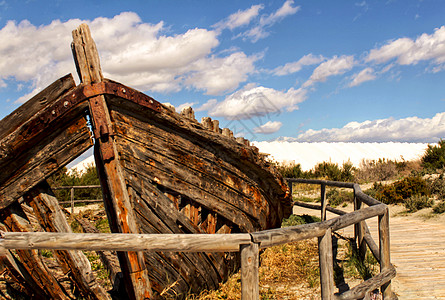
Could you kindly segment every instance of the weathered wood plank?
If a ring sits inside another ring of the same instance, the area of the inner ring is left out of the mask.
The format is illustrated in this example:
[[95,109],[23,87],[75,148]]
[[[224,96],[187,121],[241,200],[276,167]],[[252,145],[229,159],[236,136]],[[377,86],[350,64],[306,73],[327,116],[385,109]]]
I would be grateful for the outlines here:
[[166,131],[139,123],[136,119],[125,117],[117,112],[113,112],[113,118],[116,124],[116,133],[119,138],[118,143],[119,152],[127,152],[129,157],[135,157],[143,161],[149,161],[153,172],[162,172],[175,175],[191,185],[215,194],[226,195],[223,199],[219,200],[235,206],[252,217],[258,219],[263,228],[267,227],[265,213],[268,201],[263,195],[258,183],[242,176],[239,171],[228,171],[222,161],[215,156],[213,156],[205,149],[200,148],[181,137],[174,137],[174,133]]
[[[143,188],[137,188],[137,192],[129,187],[129,193],[132,198],[135,209],[139,214],[138,222],[143,230],[148,233],[173,233],[184,232],[178,227],[181,223],[175,220],[175,216],[181,216],[185,219],[176,209],[168,209],[164,206],[165,211],[156,208],[163,206],[162,202],[170,200],[158,190],[153,187]],[[219,274],[215,272],[215,268],[206,253],[163,253],[163,257],[166,259],[166,263],[173,265],[179,270],[184,278],[193,285],[197,284],[193,290],[198,292],[203,285],[209,288],[218,288]],[[192,228],[192,233],[203,233],[197,226]],[[190,274],[195,274],[195,278],[190,278]],[[156,202],[146,206],[147,202]],[[145,187],[151,185],[144,183]],[[154,203],[161,203],[158,206]]]
[[241,255],[241,300],[254,300],[259,299],[259,276],[258,272],[259,264],[259,248],[257,243],[250,243],[245,245],[241,245],[240,249]]
[[321,198],[321,221],[325,221],[326,219],[326,210],[327,206],[326,191],[326,186],[323,182],[320,186]]
[[[107,215],[117,218],[109,221],[115,224],[111,228],[124,233],[138,233],[139,229],[134,216],[122,174],[122,172],[113,138],[112,125],[104,95],[100,95],[89,99],[89,109],[93,125],[95,141],[95,155],[104,196],[108,203],[106,208],[114,212]],[[72,48],[78,73],[83,83],[94,83],[101,82],[103,78],[100,65],[99,55],[87,24],[81,24],[77,29],[73,31],[73,39]],[[121,252],[118,254],[126,285],[127,291],[130,299],[148,299],[152,298],[152,294],[144,259],[142,253],[132,252]]]
[[4,178],[1,183],[0,192],[0,209],[7,206],[22,196],[33,187],[59,169],[71,161],[76,157],[91,147],[92,143],[89,130],[86,123],[85,119],[82,117],[66,125],[66,127],[56,129],[39,142],[38,146],[30,148],[26,148],[27,153],[23,155],[19,155],[14,158],[21,166],[17,168],[13,162],[7,167],[3,168],[3,174]]
[[76,250],[89,250],[94,251],[99,250],[122,251],[142,251],[205,252],[239,252],[239,244],[248,244],[251,240],[251,234],[244,233],[227,235],[228,234],[202,234],[198,235],[182,234],[125,234],[117,233],[107,234],[103,233],[99,234],[92,234],[84,233],[80,234],[72,233],[30,232],[4,232],[2,235],[4,239],[4,247],[7,249],[53,249]]
[[[36,250],[18,250],[16,252],[27,272],[32,277],[32,284],[38,285],[40,290],[44,291],[48,298],[55,299],[69,299],[69,298],[65,290],[52,275],[44,263],[39,256]],[[20,204],[14,203],[2,211],[2,223],[6,225],[8,230],[13,231],[17,234],[34,234],[34,232],[24,232],[31,230],[29,223],[26,219],[26,217],[21,209]],[[2,233],[3,237],[6,233]]]
[[[392,267],[390,259],[390,244],[389,221],[389,209],[386,207],[384,214],[379,216],[379,238],[380,260],[380,272],[383,272]],[[383,295],[384,299],[392,299],[393,295],[391,288],[391,282],[389,281],[381,286],[381,291]]]
[[262,248],[285,243],[292,242],[315,237],[320,237],[324,235],[326,230],[329,228],[334,231],[350,226],[360,221],[383,214],[387,208],[385,204],[381,204],[361,209],[360,211],[356,211],[331,219],[321,222],[288,227],[284,228],[267,230],[260,232],[251,233],[254,242],[260,243],[260,247]]
[[[26,195],[25,198],[31,206],[40,224],[45,231],[52,232],[72,233],[71,227],[68,224],[55,196],[52,192],[50,187],[46,181],[44,181]],[[53,251],[65,272],[71,272],[75,284],[85,297],[92,299],[112,299],[109,295],[98,283],[93,275],[90,263],[84,254],[80,251]]]
[[[110,251],[96,251],[99,255],[102,262],[109,273],[109,278],[113,286],[116,280],[116,276],[122,271],[119,266],[119,262],[117,256]],[[95,227],[86,219],[78,217],[73,217],[81,226],[83,233],[100,233],[100,231]]]
[[131,116],[138,119],[144,124],[147,131],[159,136],[155,132],[157,128],[173,133],[167,142],[176,145],[175,141],[179,140],[186,143],[181,147],[187,149],[198,148],[204,150],[202,153],[197,152],[191,155],[211,154],[210,160],[226,163],[226,164],[254,182],[257,182],[261,186],[262,193],[270,204],[270,209],[279,209],[275,213],[271,211],[270,216],[271,220],[267,222],[279,226],[281,219],[284,215],[288,216],[291,211],[290,200],[290,194],[288,194],[288,188],[284,181],[281,181],[277,171],[256,153],[254,147],[249,147],[239,144],[233,139],[224,138],[221,134],[215,133],[206,129],[198,123],[182,118],[177,114],[171,113],[168,109],[164,109],[157,113],[147,111],[143,112],[132,106],[132,103],[125,102],[118,98],[109,98],[113,111],[118,111],[127,116]]
[[21,125],[49,104],[76,86],[71,74],[69,74],[57,80],[22,105],[0,121],[0,141],[9,134],[17,129]]
[[138,150],[135,146],[127,145],[128,147],[120,146],[121,160],[126,170],[134,170],[134,172],[156,180],[158,184],[167,188],[175,191],[195,201],[214,212],[236,224],[246,231],[253,231],[261,228],[234,204],[227,203],[223,193],[215,193],[219,190],[216,187],[212,192],[212,186],[203,180],[201,181],[192,174],[178,168],[171,170],[167,169],[168,165],[168,160],[163,160],[164,164],[159,163],[150,159],[147,154],[142,151],[142,149]]
[[334,299],[334,279],[333,262],[332,239],[332,232],[330,228],[328,228],[322,237],[318,237],[319,257],[320,280],[321,290],[321,294],[322,298],[327,300]]
[[360,299],[366,296],[367,293],[379,288],[386,283],[392,279],[396,276],[396,271],[394,267],[388,269],[371,278],[356,286],[348,291],[345,292],[340,295],[336,295],[335,299],[341,300],[345,300]]

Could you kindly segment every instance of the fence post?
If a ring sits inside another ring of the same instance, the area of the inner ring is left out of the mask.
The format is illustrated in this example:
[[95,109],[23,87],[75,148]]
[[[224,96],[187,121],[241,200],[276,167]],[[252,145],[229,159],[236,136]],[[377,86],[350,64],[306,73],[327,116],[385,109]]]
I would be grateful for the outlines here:
[[255,243],[249,243],[251,244],[242,245],[240,246],[241,256],[241,300],[259,300],[259,276],[258,272],[259,262],[259,244]]
[[[379,238],[380,260],[380,272],[390,268],[391,267],[390,256],[390,243],[389,220],[389,210],[390,209],[386,208],[385,213],[379,216]],[[381,286],[381,291],[383,295],[383,299],[392,299],[393,295],[391,289],[391,280],[389,282]]]
[[329,300],[334,299],[334,284],[333,263],[332,240],[332,233],[330,228],[328,228],[323,236],[318,238],[319,256],[320,279],[321,287],[321,295],[323,300]]
[[71,214],[74,214],[74,187],[71,187],[70,195],[71,203]]
[[[359,253],[359,258],[363,261],[365,260],[367,248],[366,247],[366,242],[364,238],[364,221],[357,222],[359,223],[354,224],[354,239],[356,242]],[[360,210],[362,206],[362,202],[356,195],[356,190],[354,186],[353,190],[354,194],[354,211],[359,210]]]
[[320,188],[321,186],[321,221],[325,221],[326,219],[326,208],[327,204],[326,197],[326,185],[325,183],[321,183]]

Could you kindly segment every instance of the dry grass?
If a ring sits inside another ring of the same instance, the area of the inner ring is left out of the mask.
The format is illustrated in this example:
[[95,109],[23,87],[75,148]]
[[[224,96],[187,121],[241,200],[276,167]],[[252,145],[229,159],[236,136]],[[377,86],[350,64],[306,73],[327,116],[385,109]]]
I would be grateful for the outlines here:
[[[319,295],[318,249],[316,240],[312,239],[268,248],[260,254],[260,265],[259,269],[260,281],[260,299],[318,299]],[[228,281],[220,285],[219,289],[215,291],[204,291],[199,295],[188,295],[187,300],[201,300],[220,299],[235,300],[240,299],[241,291],[241,284],[240,273],[238,272],[231,276]]]

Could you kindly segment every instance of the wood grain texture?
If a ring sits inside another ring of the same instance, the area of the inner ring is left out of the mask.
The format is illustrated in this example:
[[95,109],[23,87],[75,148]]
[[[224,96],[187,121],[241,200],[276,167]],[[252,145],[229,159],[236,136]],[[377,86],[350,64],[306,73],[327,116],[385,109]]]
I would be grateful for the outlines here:
[[259,248],[257,243],[250,243],[246,245],[241,245],[240,249],[241,255],[241,300],[254,300],[259,299],[259,276],[258,272],[259,264]]
[[[44,181],[26,195],[25,198],[34,210],[34,213],[43,229],[48,232],[73,233],[55,197],[46,181]],[[86,299],[112,299],[109,295],[99,284],[96,280],[92,271],[90,263],[85,255],[80,251],[53,251],[56,257],[62,266],[65,273],[72,273],[73,283],[81,292]]]
[[333,262],[332,239],[332,232],[330,228],[328,228],[322,237],[318,237],[319,259],[320,280],[321,292],[321,298],[327,300],[334,299],[334,277]]

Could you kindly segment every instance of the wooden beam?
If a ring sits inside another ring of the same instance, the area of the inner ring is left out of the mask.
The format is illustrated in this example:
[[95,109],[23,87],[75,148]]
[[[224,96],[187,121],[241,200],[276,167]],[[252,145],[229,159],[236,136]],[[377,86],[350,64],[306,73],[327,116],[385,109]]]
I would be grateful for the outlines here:
[[240,245],[241,259],[241,300],[255,300],[259,299],[259,275],[258,271],[259,265],[259,248],[257,243],[248,243],[250,244]]
[[[32,280],[30,284],[38,286],[40,290],[45,292],[46,296],[51,299],[68,300],[69,298],[65,290],[52,275],[42,260],[39,256],[37,251],[29,249],[27,250],[15,250],[27,272],[32,277],[24,278],[25,279]],[[10,231],[14,231],[19,234],[24,233],[29,233],[33,234],[31,227],[18,201],[2,211],[2,222]]]
[[321,221],[325,221],[326,219],[326,210],[327,206],[326,191],[326,184],[322,183],[320,186],[321,196]]
[[392,267],[367,280],[351,289],[339,295],[336,295],[335,299],[342,300],[346,300],[361,299],[365,297],[367,293],[379,288],[383,285],[388,282],[396,276],[396,271],[394,267]]
[[238,252],[240,244],[248,244],[251,240],[251,234],[244,233],[234,234],[121,234],[117,233],[107,234],[71,233],[29,232],[2,232],[4,247],[7,249],[52,249],[75,250],[89,250],[94,251],[98,250],[121,251],[147,251],[200,252]]
[[[389,221],[389,210],[387,206],[384,214],[379,216],[379,237],[380,259],[380,271],[381,273],[392,267],[390,260],[390,244]],[[391,288],[391,282],[389,281],[381,286],[381,290],[384,299],[393,299],[393,294]]]
[[[113,135],[113,129],[105,97],[101,95],[89,99],[90,114],[92,119],[95,141],[95,155],[107,210],[107,214],[115,219],[109,220],[112,224],[111,228],[123,233],[138,233],[139,231],[124,180]],[[103,80],[98,53],[87,24],[81,24],[73,33],[73,39],[72,48],[77,70],[82,82],[86,84],[99,82]],[[150,299],[152,294],[144,259],[143,254],[136,252],[122,252],[118,254],[126,282],[127,290],[130,299]]]
[[67,120],[65,125],[50,132],[46,132],[45,136],[36,143],[32,145],[23,144],[20,150],[12,157],[3,158],[7,164],[2,167],[2,180],[0,180],[0,209],[4,208],[21,197],[28,191],[56,171],[64,166],[86,150],[91,147],[92,143],[86,121],[82,116],[77,116],[80,118],[71,121]]
[[320,237],[324,235],[326,230],[329,228],[334,231],[350,226],[360,221],[383,214],[387,208],[387,206],[383,204],[370,207],[364,208],[359,211],[355,211],[344,215],[321,222],[287,227],[283,228],[266,230],[259,232],[255,232],[251,233],[254,242],[260,243],[260,247],[263,248],[275,245],[316,237]]
[[69,74],[57,80],[22,105],[0,121],[0,141],[2,139],[14,131],[21,125],[35,115],[41,110],[68,91],[75,87],[75,83],[71,74]]
[[324,235],[318,239],[319,255],[320,282],[321,288],[321,293],[322,299],[327,300],[334,299],[334,282],[333,263],[332,240],[332,232],[330,228],[326,230]]
[[[44,181],[26,195],[25,198],[33,209],[34,213],[43,229],[48,232],[73,233],[58,203],[58,201],[52,192],[50,187],[46,181]],[[54,251],[55,256],[61,264],[65,273],[70,272],[73,278],[73,282],[81,292],[85,296],[89,299],[111,299],[110,295],[102,288],[96,280],[93,274],[90,263],[84,254],[80,251]]]

